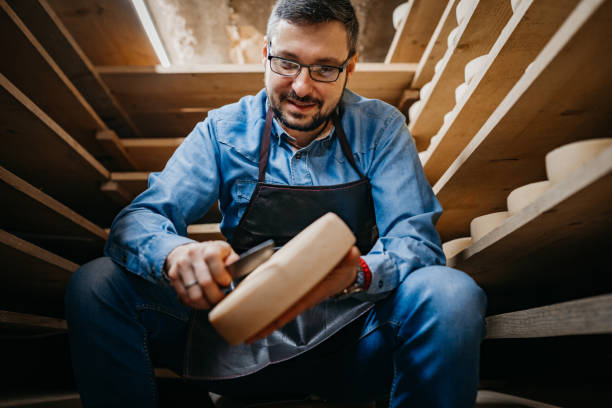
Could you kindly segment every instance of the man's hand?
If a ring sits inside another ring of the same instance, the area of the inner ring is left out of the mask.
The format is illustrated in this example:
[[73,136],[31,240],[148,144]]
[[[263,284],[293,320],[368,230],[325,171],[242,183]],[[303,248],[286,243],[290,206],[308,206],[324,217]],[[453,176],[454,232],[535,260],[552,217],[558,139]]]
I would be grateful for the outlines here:
[[232,278],[224,266],[240,258],[225,241],[209,241],[207,242],[186,244],[176,248],[166,257],[165,268],[171,284],[184,304],[196,309],[208,309],[215,305],[225,296],[218,286],[229,286]]
[[294,319],[302,312],[318,304],[329,297],[339,293],[350,285],[355,281],[357,271],[360,265],[359,261],[361,254],[357,247],[353,246],[346,256],[343,259],[325,278],[295,304],[277,319],[268,326],[246,341],[248,344],[267,336],[277,329],[283,326]]

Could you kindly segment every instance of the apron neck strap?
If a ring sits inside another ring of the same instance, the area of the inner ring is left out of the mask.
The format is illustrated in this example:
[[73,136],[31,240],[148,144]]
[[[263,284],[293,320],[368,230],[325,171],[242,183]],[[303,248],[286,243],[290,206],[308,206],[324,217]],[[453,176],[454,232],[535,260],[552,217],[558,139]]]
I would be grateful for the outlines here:
[[[271,138],[272,120],[274,115],[271,109],[268,108],[266,115],[265,127],[261,137],[259,157],[259,169],[258,182],[263,183],[265,179],[265,173],[267,168],[270,148]],[[364,177],[356,163],[351,149],[343,129],[341,125],[340,120],[336,111],[333,112],[332,118],[341,148],[345,157],[362,180]]]

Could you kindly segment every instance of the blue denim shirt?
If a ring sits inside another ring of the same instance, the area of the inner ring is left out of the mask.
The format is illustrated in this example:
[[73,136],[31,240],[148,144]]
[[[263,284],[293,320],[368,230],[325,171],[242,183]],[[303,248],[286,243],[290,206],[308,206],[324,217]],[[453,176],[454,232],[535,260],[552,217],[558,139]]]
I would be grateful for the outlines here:
[[[187,226],[201,218],[218,199],[222,216],[221,231],[228,240],[232,239],[234,231],[244,212],[257,182],[259,146],[265,120],[267,98],[264,89],[254,96],[246,96],[238,102],[209,112],[207,118],[198,124],[172,156],[162,171],[150,175],[148,188],[118,214],[113,223],[104,253],[132,272],[152,281],[163,280],[162,269],[167,255],[176,247],[193,241],[186,237]],[[367,292],[355,295],[363,300],[375,300],[395,288],[412,271],[421,267],[445,262],[435,224],[442,210],[426,179],[403,115],[395,108],[381,101],[364,98],[346,89],[342,99],[344,112],[341,121],[359,168],[371,181],[376,219],[380,237],[369,253],[363,256],[372,271],[372,282]],[[275,122],[266,175],[266,183],[308,186],[339,184],[357,180],[358,176],[344,156],[334,132],[296,151],[292,149],[282,128]]]

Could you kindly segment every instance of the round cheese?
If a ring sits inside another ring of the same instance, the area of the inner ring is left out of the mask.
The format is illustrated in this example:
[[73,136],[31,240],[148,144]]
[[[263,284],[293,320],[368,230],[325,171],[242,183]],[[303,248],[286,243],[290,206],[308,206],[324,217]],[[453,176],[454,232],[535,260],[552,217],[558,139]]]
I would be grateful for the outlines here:
[[498,212],[485,215],[475,218],[471,221],[470,226],[470,231],[473,242],[477,241],[499,226],[510,216],[509,212],[506,211],[502,212]]
[[472,244],[472,237],[464,237],[463,238],[459,238],[446,242],[442,246],[442,248],[447,260],[453,257],[468,247]]
[[540,196],[549,189],[553,184],[549,181],[542,181],[525,185],[514,190],[507,196],[507,205],[508,211],[512,216],[536,200]]
[[548,153],[545,158],[546,170],[548,179],[553,183],[557,183],[567,177],[575,170],[585,164],[606,148],[612,145],[612,138],[600,138],[581,141],[568,144],[555,149]]

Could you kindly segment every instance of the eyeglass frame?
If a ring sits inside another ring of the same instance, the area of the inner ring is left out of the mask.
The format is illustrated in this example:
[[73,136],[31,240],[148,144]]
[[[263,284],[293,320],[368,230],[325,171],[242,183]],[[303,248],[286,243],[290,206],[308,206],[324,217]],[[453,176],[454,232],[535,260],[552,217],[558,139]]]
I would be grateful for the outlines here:
[[[297,77],[301,72],[303,67],[308,68],[308,72],[309,76],[313,81],[325,83],[331,83],[336,82],[339,78],[341,74],[345,69],[351,59],[352,55],[348,56],[344,63],[339,66],[328,65],[324,64],[303,64],[297,61],[279,56],[271,55],[270,51],[271,43],[272,42],[268,42],[267,47],[267,59],[268,59],[271,71],[279,75],[287,77]],[[321,67],[338,69],[338,74],[336,78],[331,81],[325,81],[317,79],[312,76],[311,67]],[[298,71],[294,74],[283,74],[276,71],[272,68],[271,62],[273,58],[281,60],[290,62],[298,65]]]

